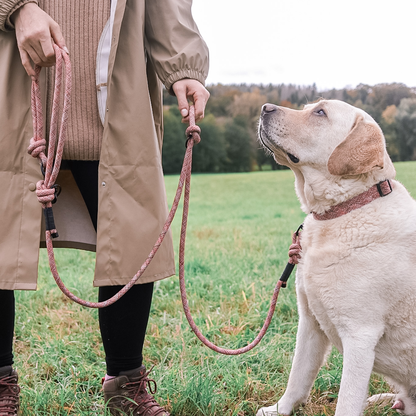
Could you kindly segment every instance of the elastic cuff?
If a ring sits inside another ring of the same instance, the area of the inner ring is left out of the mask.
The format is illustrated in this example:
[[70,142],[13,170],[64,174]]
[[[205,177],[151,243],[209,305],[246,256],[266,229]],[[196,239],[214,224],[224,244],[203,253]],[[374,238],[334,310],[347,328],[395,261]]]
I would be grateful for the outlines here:
[[21,1],[14,5],[14,6],[9,12],[6,19],[4,24],[4,28],[6,31],[10,31],[15,29],[15,28],[13,24],[10,19],[10,18],[14,12],[23,6],[28,3],[36,3],[38,6],[38,0],[21,0]]
[[172,85],[177,81],[184,79],[194,79],[198,81],[205,86],[205,82],[206,76],[205,74],[197,70],[191,69],[182,69],[180,70],[169,75],[169,76],[164,82],[165,87],[170,95],[175,95],[172,89]]

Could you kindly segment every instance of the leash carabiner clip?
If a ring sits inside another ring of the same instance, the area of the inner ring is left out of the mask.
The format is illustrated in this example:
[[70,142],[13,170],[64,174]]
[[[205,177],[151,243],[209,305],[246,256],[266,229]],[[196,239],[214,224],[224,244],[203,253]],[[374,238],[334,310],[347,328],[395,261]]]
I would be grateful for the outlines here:
[[55,204],[57,201],[57,199],[60,194],[62,189],[60,185],[59,184],[55,184],[51,187],[54,189],[55,193],[54,198],[51,202],[53,204]]
[[[288,262],[279,280],[280,281],[282,282],[282,288],[286,288],[287,286],[287,282],[296,264]],[[303,230],[303,224],[304,226],[303,222],[298,228],[295,234],[298,237],[301,230]]]

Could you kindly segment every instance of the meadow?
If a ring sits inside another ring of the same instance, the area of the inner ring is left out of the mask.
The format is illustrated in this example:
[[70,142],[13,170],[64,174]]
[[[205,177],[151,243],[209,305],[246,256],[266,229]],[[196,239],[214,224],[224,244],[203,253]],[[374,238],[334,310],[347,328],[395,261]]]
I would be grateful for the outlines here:
[[[244,346],[254,338],[264,322],[274,286],[285,266],[292,233],[302,222],[304,217],[294,191],[292,172],[287,170],[246,173],[193,175],[192,182],[186,261],[187,290],[191,309],[196,322],[207,337],[221,346],[232,348]],[[275,314],[268,332],[258,347],[243,356],[222,356],[203,346],[190,330],[181,306],[178,278],[172,277],[156,284],[152,309],[144,351],[145,365],[149,368],[154,365],[151,375],[158,383],[157,399],[175,416],[253,416],[259,407],[275,403],[284,392],[291,365],[297,327],[297,312],[293,275],[286,289],[281,291]],[[83,308],[66,299],[55,285],[48,266],[46,252],[42,250],[40,256],[38,291],[34,292],[16,292],[17,306],[15,348],[15,365],[20,375],[22,416],[81,415],[106,415],[101,390],[101,378],[105,373],[104,356],[98,328],[97,311]],[[333,415],[341,378],[342,358],[335,348],[316,379],[309,403],[297,412],[298,416]],[[83,298],[95,300],[98,292],[92,286],[95,257],[93,253],[61,249],[56,251],[58,270],[69,288]],[[416,195],[416,162],[396,163],[397,177],[408,188],[412,195]],[[370,393],[386,392],[390,388],[380,376],[372,375]],[[167,176],[165,180],[169,201],[173,200],[178,176]],[[397,415],[388,407],[374,406],[366,411],[366,415]],[[178,252],[180,219],[178,215],[173,224],[175,251]]]

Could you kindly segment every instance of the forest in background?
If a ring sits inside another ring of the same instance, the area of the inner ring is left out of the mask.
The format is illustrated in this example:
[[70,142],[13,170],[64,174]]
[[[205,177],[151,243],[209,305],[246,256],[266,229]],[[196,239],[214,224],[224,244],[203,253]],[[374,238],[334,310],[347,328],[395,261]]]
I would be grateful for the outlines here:
[[[416,87],[412,88],[400,83],[378,84],[373,86],[361,84],[354,88],[334,89],[326,91],[318,91],[316,86],[276,85],[231,85],[215,84],[207,87],[211,95],[206,109],[205,118],[199,124],[201,128],[201,143],[194,147],[193,172],[246,172],[267,169],[280,169],[271,156],[267,155],[257,140],[257,127],[261,106],[267,102],[295,109],[302,109],[305,104],[315,102],[320,99],[338,99],[363,109],[373,117],[383,130],[386,139],[388,151],[393,161],[416,160]],[[185,150],[185,125],[181,123],[181,118],[177,105],[176,98],[164,91],[164,143],[162,156],[165,175],[180,172]]]

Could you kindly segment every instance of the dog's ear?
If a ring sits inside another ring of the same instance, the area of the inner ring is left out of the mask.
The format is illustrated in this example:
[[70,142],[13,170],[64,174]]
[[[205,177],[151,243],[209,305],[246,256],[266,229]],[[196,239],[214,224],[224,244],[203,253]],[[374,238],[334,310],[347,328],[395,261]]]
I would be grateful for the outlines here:
[[333,151],[328,161],[328,169],[331,174],[336,175],[355,175],[369,172],[376,168],[382,169],[384,165],[384,138],[380,129],[373,123],[365,122],[363,116],[358,115],[352,129],[348,135]]

